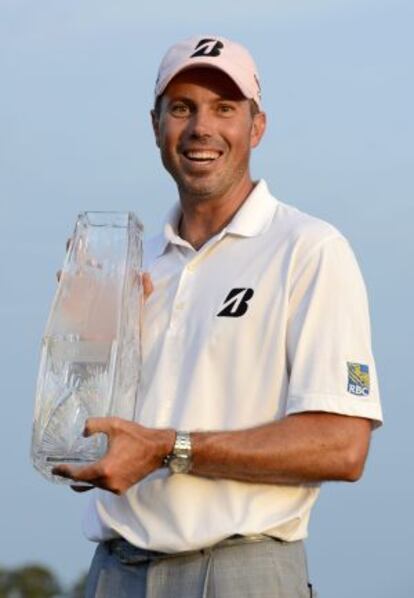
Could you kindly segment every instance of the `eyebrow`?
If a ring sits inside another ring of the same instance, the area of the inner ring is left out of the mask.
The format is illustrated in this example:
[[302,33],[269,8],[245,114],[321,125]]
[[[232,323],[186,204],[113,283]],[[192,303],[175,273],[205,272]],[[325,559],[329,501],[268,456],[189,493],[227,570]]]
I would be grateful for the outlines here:
[[[168,97],[167,95],[167,103],[169,104],[173,102],[177,102],[182,101],[193,105],[197,103],[194,99],[184,95],[176,95],[178,96]],[[243,98],[238,99],[230,97],[226,95],[227,96],[221,96],[213,99],[208,103],[231,102],[238,103],[247,99],[242,97]]]

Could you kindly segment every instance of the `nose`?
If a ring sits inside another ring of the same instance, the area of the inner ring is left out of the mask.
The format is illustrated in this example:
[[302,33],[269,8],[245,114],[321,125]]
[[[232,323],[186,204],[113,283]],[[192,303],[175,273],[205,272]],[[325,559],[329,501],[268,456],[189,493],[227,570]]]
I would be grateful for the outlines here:
[[210,115],[208,109],[203,107],[199,107],[193,114],[189,122],[189,133],[191,137],[199,139],[205,137],[210,137],[212,133],[212,120]]

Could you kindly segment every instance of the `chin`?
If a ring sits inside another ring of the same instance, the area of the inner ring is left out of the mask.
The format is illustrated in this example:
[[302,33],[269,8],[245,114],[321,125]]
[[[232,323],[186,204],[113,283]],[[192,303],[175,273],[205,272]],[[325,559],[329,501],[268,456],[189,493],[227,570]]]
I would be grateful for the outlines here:
[[208,198],[216,195],[220,193],[220,189],[218,185],[211,182],[201,180],[197,181],[181,181],[177,183],[181,192],[187,195],[191,195],[200,199],[204,198]]

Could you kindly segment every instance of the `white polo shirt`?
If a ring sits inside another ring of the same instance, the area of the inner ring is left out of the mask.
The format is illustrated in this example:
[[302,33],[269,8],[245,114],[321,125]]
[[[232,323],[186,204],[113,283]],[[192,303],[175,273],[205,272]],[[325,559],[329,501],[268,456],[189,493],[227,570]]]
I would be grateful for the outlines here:
[[[265,182],[260,181],[226,228],[197,251],[178,236],[179,206],[173,210],[162,234],[146,246],[146,269],[150,271],[155,289],[145,305],[143,328],[143,372],[137,421],[148,427],[172,427],[179,430],[233,430],[252,427],[305,411],[322,411],[369,418],[378,426],[382,419],[374,361],[371,352],[369,319],[365,288],[354,256],[347,242],[334,227],[276,200],[270,195]],[[122,497],[95,489],[84,523],[87,538],[98,541],[120,536],[140,547],[169,552],[189,550],[211,545],[230,535],[265,533],[290,541],[306,537],[310,512],[320,489],[315,483],[292,486],[247,483],[223,479],[215,480],[183,474],[170,475],[167,469],[160,469],[133,487]]]

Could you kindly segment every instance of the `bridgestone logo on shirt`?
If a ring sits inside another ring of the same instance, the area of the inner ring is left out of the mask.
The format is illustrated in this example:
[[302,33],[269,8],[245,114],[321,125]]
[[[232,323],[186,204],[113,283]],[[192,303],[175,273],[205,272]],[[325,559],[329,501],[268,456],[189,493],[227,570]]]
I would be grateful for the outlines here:
[[249,288],[235,288],[230,291],[222,306],[224,308],[216,315],[219,317],[239,317],[243,315],[247,312],[249,306],[248,303],[254,295],[253,289]]

